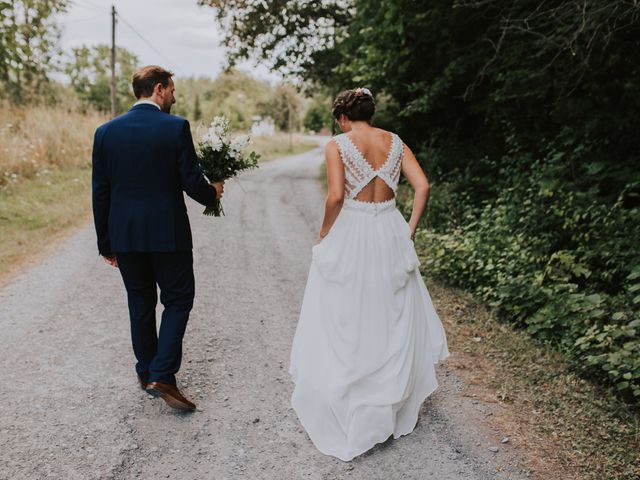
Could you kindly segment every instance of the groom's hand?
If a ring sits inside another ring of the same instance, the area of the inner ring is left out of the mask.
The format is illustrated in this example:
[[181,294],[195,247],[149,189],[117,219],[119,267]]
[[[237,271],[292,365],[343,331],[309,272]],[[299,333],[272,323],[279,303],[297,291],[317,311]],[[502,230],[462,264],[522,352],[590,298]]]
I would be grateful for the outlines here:
[[222,197],[224,188],[224,181],[220,182],[215,182],[210,184],[215,188],[217,193],[217,197],[215,198],[219,199]]
[[118,264],[117,259],[115,255],[106,255],[102,257],[106,263],[115,268],[118,268]]

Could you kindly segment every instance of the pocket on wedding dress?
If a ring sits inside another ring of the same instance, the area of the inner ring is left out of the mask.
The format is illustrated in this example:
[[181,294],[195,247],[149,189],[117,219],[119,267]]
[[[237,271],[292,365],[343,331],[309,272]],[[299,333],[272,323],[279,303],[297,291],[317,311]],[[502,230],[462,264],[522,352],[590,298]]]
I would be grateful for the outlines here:
[[334,242],[329,233],[321,242],[312,248],[312,261],[318,270],[322,277],[328,281],[338,283],[346,283],[353,273],[349,270],[354,266],[344,261],[344,245],[340,245],[339,242]]
[[407,222],[402,217],[402,222],[406,228],[406,235],[400,235],[396,237],[396,250],[398,254],[397,260],[394,262],[392,270],[392,281],[395,292],[400,289],[407,283],[410,276],[421,264],[416,252],[414,242],[410,239],[411,231]]

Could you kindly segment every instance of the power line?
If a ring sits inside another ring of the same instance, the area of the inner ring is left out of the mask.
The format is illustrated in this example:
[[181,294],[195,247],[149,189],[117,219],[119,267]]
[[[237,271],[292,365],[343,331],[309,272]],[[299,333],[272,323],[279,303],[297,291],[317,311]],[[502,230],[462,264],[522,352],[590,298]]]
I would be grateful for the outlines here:
[[106,12],[100,14],[89,17],[84,17],[84,18],[68,20],[68,21],[63,20],[61,23],[65,25],[72,24],[74,23],[88,21],[99,18],[103,18],[103,17],[108,14]]
[[[94,11],[98,11],[106,14],[108,11],[102,7],[92,3],[79,3],[78,0],[71,0],[73,1],[69,3],[73,6],[82,8]],[[82,0],[86,2],[88,0]]]
[[78,3],[78,0],[72,0],[71,4],[72,3],[74,3],[78,6],[82,6],[86,8],[88,8],[92,7],[101,11],[105,11],[106,13],[106,10],[104,10],[104,6],[96,4],[89,0],[82,0],[83,3]]
[[143,42],[157,54],[166,61],[170,64],[177,65],[177,64],[169,59],[160,51],[149,41],[139,32],[119,13],[117,13],[117,17],[135,33]]
[[98,8],[103,8],[103,6],[92,2],[93,1],[87,0],[82,0],[85,2]]
[[[132,32],[136,35],[154,52],[162,58],[162,59],[175,67],[180,67],[177,63],[172,61],[156,47],[125,18],[124,18],[120,12],[116,12],[116,18],[120,19]],[[71,20],[65,23],[71,24],[82,21],[87,21],[103,15],[111,15],[111,13],[103,8],[105,7],[95,3],[91,0],[71,0],[70,4],[76,7],[79,7],[97,12],[101,12],[100,15],[76,20]]]

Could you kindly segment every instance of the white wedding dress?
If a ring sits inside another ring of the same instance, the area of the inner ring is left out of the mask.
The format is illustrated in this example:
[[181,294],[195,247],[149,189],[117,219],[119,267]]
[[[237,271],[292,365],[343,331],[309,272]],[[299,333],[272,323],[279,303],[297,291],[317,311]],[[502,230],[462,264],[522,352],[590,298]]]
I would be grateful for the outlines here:
[[355,199],[359,192],[378,175],[396,192],[403,154],[403,142],[394,133],[386,162],[375,171],[347,135],[343,134],[334,137],[344,164],[346,197],[341,212],[326,237],[312,249],[312,259],[298,324],[292,347],[289,370],[295,383],[292,405],[313,443],[321,452],[349,461],[392,435],[396,438],[411,432],[416,424],[421,403],[438,387],[434,365],[449,355],[445,333],[418,268],[420,263],[410,236],[410,227],[395,205],[395,199],[379,203],[364,202]]

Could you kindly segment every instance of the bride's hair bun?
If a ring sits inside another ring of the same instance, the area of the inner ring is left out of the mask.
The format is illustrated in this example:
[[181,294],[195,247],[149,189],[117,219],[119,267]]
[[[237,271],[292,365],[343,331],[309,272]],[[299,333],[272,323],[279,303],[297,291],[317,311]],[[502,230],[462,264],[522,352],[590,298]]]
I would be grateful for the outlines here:
[[359,88],[340,92],[334,101],[332,111],[334,118],[339,119],[340,115],[346,115],[351,121],[369,121],[375,112],[375,103],[372,95],[369,89],[365,88]]

